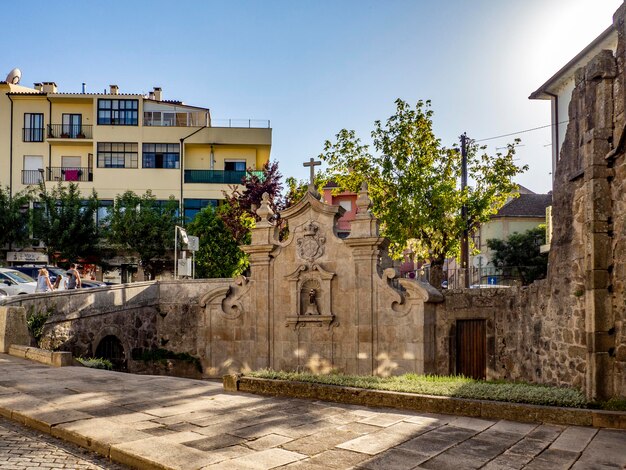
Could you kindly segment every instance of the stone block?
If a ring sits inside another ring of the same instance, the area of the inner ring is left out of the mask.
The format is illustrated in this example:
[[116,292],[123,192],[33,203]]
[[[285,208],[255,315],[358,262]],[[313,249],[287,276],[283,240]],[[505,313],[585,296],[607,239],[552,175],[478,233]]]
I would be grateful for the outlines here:
[[73,358],[71,352],[52,352],[51,357],[51,365],[56,367],[60,367],[73,366]]
[[223,384],[224,390],[229,391],[237,391],[239,387],[239,380],[241,376],[241,374],[229,374],[223,376]]
[[31,348],[28,346],[24,346],[12,344],[9,348],[8,353],[13,356],[23,358],[25,359],[28,351]]
[[5,353],[9,352],[9,348],[11,344],[29,346],[30,344],[30,336],[27,325],[26,318],[26,310],[22,307],[6,307],[0,306],[0,352]]
[[604,50],[599,53],[589,62],[585,68],[585,76],[586,80],[604,79],[613,78],[617,75],[617,66],[615,57],[613,55],[612,51],[608,50]]

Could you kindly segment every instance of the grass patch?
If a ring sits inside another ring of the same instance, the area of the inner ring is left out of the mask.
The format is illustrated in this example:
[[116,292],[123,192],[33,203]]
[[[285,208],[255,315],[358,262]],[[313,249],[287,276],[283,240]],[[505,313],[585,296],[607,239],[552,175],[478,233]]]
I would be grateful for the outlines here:
[[108,370],[112,370],[113,366],[112,362],[106,359],[100,358],[84,358],[80,357],[76,359],[84,366],[91,368]]
[[320,375],[297,372],[281,372],[270,370],[260,370],[244,374],[251,377],[287,380],[381,390],[414,393],[428,395],[519,403],[580,408],[585,408],[589,405],[586,397],[578,389],[519,383],[510,383],[499,381],[481,381],[459,376],[443,376],[408,374],[390,377],[360,376],[354,376],[338,374]]

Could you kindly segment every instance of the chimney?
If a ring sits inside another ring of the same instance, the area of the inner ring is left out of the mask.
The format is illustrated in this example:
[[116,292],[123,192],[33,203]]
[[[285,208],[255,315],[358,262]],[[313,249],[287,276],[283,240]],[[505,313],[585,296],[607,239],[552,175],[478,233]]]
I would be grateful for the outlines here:
[[43,82],[42,87],[42,91],[46,93],[57,93],[57,86],[55,82]]
[[110,86],[110,94],[113,95],[118,95],[119,93],[119,89],[118,85],[112,84]]
[[160,87],[154,87],[154,99],[157,101],[161,101],[162,99],[162,88]]
[[150,91],[148,97],[149,100],[153,100],[155,99],[155,95],[153,91]]
[[34,83],[34,89],[35,89],[40,92],[44,91],[43,90],[43,84],[41,83]]

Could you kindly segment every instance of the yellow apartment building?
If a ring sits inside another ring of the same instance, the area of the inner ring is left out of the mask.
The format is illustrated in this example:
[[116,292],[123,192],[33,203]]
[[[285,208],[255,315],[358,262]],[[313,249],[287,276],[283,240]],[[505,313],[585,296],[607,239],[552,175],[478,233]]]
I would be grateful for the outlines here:
[[43,180],[49,187],[59,182],[76,182],[85,198],[95,189],[102,207],[97,216],[102,217],[117,195],[129,190],[141,195],[149,188],[159,201],[173,196],[178,201],[188,221],[204,206],[216,205],[230,185],[239,184],[247,169],[260,170],[270,157],[272,131],[268,121],[240,120],[212,121],[210,109],[187,105],[180,101],[164,100],[161,88],[156,87],[148,94],[121,93],[117,85],[102,93],[61,93],[54,82],[35,83],[33,88],[0,81],[0,185],[9,187],[12,195]]

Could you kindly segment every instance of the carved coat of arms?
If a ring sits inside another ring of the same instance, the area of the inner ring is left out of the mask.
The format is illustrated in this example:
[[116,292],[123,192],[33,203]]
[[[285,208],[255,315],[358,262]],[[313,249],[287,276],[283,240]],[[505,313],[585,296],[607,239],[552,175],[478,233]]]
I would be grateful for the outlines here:
[[309,262],[312,262],[323,255],[325,247],[324,246],[326,239],[318,233],[319,231],[319,226],[313,222],[310,222],[304,226],[303,236],[296,240],[298,257]]

